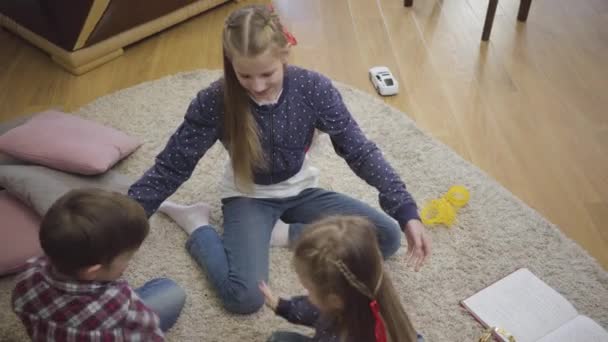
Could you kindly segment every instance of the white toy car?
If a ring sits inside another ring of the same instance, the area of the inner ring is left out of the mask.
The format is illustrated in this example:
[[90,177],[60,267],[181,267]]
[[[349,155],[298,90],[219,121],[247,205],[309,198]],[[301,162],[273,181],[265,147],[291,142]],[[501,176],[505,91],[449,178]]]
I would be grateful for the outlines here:
[[398,93],[398,81],[394,77],[388,68],[384,66],[378,66],[372,67],[369,71],[369,76],[370,80],[379,94],[385,96],[394,95]]

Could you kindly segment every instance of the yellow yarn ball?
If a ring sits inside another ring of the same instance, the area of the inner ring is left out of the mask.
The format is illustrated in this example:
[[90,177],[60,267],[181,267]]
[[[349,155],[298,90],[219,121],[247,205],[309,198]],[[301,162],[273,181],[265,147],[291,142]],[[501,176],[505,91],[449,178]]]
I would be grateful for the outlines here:
[[459,185],[451,187],[445,195],[438,199],[431,200],[421,211],[421,220],[426,225],[430,225],[443,224],[449,227],[456,221],[456,211],[468,203],[470,197],[470,193],[466,187]]
[[455,185],[450,188],[444,197],[453,205],[457,208],[461,208],[469,202],[470,194],[467,188],[461,185]]

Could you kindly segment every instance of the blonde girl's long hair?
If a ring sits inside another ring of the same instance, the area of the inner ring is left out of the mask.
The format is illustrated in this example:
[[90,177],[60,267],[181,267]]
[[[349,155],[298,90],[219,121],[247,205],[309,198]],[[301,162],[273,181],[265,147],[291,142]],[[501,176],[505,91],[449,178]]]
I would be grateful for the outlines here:
[[308,280],[314,287],[315,292],[322,300],[332,294],[338,296],[342,303],[341,309],[327,314],[335,319],[342,341],[350,340],[375,342],[375,318],[370,307],[370,302],[376,300],[379,306],[379,311],[385,326],[387,341],[394,342],[414,342],[418,339],[416,332],[400,301],[389,276],[384,270],[382,257],[379,249],[373,224],[364,218],[352,216],[336,216],[321,220],[306,228],[295,246],[294,262],[298,275]]
[[281,53],[288,53],[288,43],[279,19],[272,7],[257,5],[251,5],[236,10],[227,18],[223,32],[224,82],[224,99],[223,140],[227,147],[230,155],[236,183],[238,188],[247,192],[252,191],[254,170],[265,170],[266,162],[261,146],[257,123],[251,112],[248,93],[238,81],[232,62],[235,57],[255,57],[271,49],[279,58]]

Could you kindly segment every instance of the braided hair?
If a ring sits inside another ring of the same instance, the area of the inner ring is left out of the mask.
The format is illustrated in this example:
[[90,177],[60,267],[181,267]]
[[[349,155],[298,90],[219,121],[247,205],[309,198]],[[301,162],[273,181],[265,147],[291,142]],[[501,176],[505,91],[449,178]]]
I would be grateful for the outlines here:
[[263,170],[268,167],[261,146],[257,124],[251,112],[248,94],[239,82],[233,67],[233,59],[237,57],[256,57],[270,50],[277,57],[286,56],[289,50],[290,40],[291,35],[287,35],[277,15],[271,7],[259,5],[251,5],[242,7],[231,13],[225,22],[223,33],[224,77],[224,112],[222,126],[222,140],[226,145],[231,161],[237,187],[242,191],[249,192],[253,189],[253,174],[255,170]]
[[305,229],[295,247],[294,262],[297,273],[304,282],[314,287],[310,292],[321,298],[317,298],[318,301],[326,301],[332,296],[338,296],[341,307],[320,308],[324,315],[335,322],[335,327],[342,340],[375,341],[375,318],[370,308],[370,302],[376,301],[379,307],[379,312],[385,324],[388,341],[395,342],[416,342],[416,333],[394,289],[389,276],[384,270],[382,257],[378,245],[374,225],[364,218],[353,216],[335,216],[318,221]]

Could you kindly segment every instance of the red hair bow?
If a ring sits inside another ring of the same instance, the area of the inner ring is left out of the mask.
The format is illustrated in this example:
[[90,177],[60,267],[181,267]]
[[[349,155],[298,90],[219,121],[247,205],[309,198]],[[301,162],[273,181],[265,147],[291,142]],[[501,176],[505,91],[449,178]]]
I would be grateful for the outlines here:
[[297,41],[296,39],[287,29],[283,28],[283,33],[289,45],[293,46],[297,45]]
[[382,318],[379,312],[379,306],[378,301],[374,300],[370,302],[370,307],[372,312],[375,319],[374,333],[375,333],[376,342],[386,342],[387,340],[385,326]]

